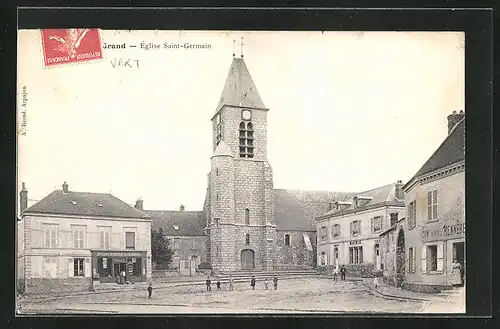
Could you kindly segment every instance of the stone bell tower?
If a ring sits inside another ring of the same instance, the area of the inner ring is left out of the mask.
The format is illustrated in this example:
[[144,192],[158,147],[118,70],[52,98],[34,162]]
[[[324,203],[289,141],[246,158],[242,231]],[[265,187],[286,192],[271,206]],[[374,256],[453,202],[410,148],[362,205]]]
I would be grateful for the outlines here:
[[218,106],[212,119],[213,135],[213,155],[211,159],[211,170],[208,176],[207,202],[206,207],[208,258],[214,271],[227,272],[246,270],[264,271],[273,269],[276,256],[276,226],[274,220],[274,192],[272,170],[267,160],[267,115],[268,109],[264,106],[243,58],[235,58],[233,53],[233,59]]

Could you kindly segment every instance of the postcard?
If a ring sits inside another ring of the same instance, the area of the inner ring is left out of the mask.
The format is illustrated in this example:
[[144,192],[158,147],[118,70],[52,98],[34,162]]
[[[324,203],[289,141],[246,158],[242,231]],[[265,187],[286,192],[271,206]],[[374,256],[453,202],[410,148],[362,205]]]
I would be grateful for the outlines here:
[[465,67],[464,32],[352,32],[107,30],[92,28],[18,30],[17,141],[17,315],[98,314],[249,314],[464,313],[466,277],[465,236]]

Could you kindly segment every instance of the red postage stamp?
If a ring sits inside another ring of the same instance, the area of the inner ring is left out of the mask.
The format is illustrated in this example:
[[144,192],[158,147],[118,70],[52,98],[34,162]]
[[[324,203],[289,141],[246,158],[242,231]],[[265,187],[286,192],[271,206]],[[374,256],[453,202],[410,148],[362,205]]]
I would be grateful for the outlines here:
[[44,63],[46,67],[54,66],[64,64],[81,62],[100,59],[103,58],[100,34],[98,29],[45,29],[41,30],[42,40],[42,45],[44,57]]

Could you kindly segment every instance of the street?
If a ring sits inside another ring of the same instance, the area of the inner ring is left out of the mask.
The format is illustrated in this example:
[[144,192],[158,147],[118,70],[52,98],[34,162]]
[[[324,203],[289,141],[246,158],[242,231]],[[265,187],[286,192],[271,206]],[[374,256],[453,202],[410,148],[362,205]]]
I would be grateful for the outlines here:
[[[234,291],[228,291],[227,285],[222,285],[221,291],[217,291],[214,284],[211,292],[207,292],[205,285],[179,285],[154,289],[152,298],[148,298],[146,290],[113,291],[106,293],[97,293],[33,301],[29,297],[22,300],[18,314],[112,314],[116,313],[125,314],[145,313],[166,314],[216,313],[221,314],[233,313],[240,314],[269,313],[344,313],[348,312],[409,313],[464,312],[463,306],[459,303],[461,297],[457,292],[451,295],[430,295],[401,291],[389,286],[381,286],[378,291],[372,291],[368,281],[349,281],[335,282],[326,278],[300,278],[302,279],[280,280],[278,290],[265,290],[262,282],[257,282],[256,290],[251,290],[249,283],[244,282],[235,284]],[[395,292],[400,294],[394,297]]]

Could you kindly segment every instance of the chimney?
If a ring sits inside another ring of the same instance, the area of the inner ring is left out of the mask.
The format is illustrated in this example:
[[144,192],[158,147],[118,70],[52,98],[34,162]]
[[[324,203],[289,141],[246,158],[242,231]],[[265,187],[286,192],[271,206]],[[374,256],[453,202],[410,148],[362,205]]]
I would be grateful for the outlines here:
[[460,111],[460,113],[458,113],[455,111],[454,111],[447,117],[448,121],[448,133],[449,135],[451,131],[455,126],[455,125],[465,117],[465,115],[464,111]]
[[184,211],[185,209],[184,205],[181,204],[180,207],[180,211]]
[[404,192],[402,188],[403,186],[402,180],[398,180],[395,185],[395,197],[400,200],[403,200],[404,198]]
[[28,201],[28,192],[25,186],[25,184],[23,181],[22,185],[22,189],[20,193],[20,213],[25,212],[23,211],[27,209]]
[[69,187],[67,183],[65,181],[62,186],[63,192],[64,193],[66,194],[69,193],[69,189],[68,189]]
[[143,200],[140,198],[136,200],[136,203],[134,207],[139,210],[142,211],[143,211]]

